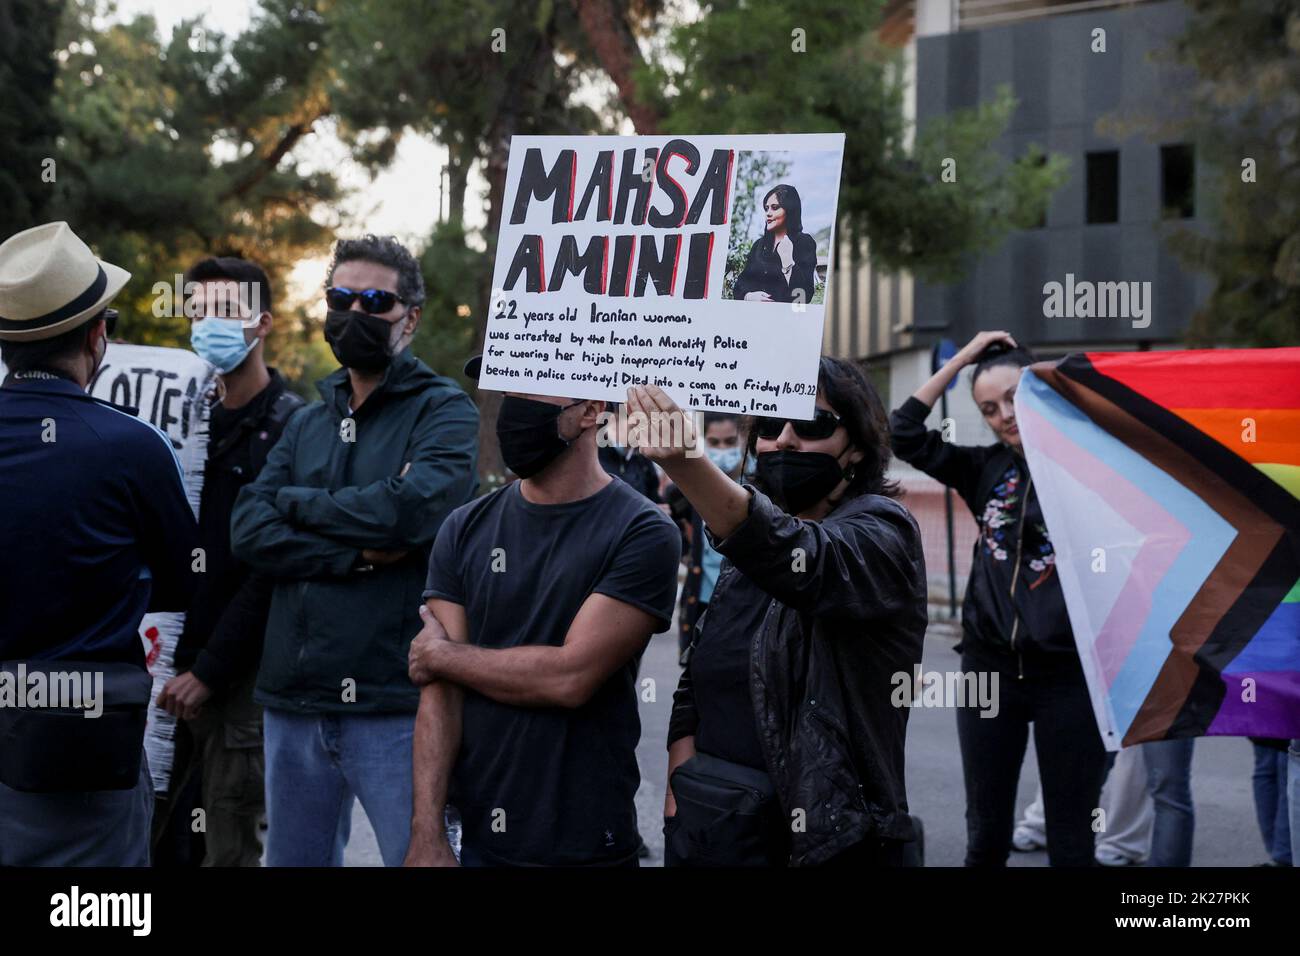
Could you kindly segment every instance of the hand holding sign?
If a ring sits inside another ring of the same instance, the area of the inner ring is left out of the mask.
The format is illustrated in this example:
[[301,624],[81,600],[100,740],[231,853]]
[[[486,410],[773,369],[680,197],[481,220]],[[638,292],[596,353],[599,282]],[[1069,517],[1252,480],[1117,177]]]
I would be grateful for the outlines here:
[[629,387],[627,394],[626,408],[629,416],[629,439],[642,453],[661,466],[710,529],[720,537],[726,537],[745,520],[750,508],[750,493],[724,474],[708,457],[699,455],[700,439],[690,412],[683,411],[661,388],[652,385]]
[[844,142],[843,134],[727,136],[697,135],[622,137],[512,137],[493,276],[493,304],[485,335],[479,389],[614,401],[631,385],[669,387],[682,409],[811,418],[825,314],[824,291],[833,287],[836,211]]
[[682,410],[660,387],[651,385],[629,387],[627,393],[628,441],[647,457],[667,468],[672,462],[691,457],[698,457],[698,453],[687,455],[699,445],[691,414]]

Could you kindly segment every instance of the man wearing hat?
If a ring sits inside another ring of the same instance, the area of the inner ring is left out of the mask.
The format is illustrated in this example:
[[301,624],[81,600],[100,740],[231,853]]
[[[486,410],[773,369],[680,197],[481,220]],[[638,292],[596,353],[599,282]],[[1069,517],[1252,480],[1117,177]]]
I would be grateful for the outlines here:
[[[21,231],[0,245],[0,357],[8,371],[0,388],[0,645],[0,664],[52,669],[63,661],[69,670],[97,669],[119,683],[124,672],[133,690],[128,706],[140,711],[134,688],[149,687],[139,626],[146,611],[183,610],[191,598],[197,525],[184,491],[179,463],[168,438],[153,426],[85,393],[103,359],[117,314],[107,307],[131,276],[123,269],[98,259],[64,222]],[[146,761],[141,757],[139,772],[105,789],[105,774],[79,765],[74,749],[102,727],[119,726],[111,681],[105,681],[105,723],[84,719],[88,727],[54,724],[54,716],[0,712],[0,865],[147,865],[153,795]],[[70,726],[68,754],[19,754],[31,729]],[[143,712],[137,732],[107,742],[127,755],[130,770],[143,746]],[[20,716],[29,732],[14,732]]]

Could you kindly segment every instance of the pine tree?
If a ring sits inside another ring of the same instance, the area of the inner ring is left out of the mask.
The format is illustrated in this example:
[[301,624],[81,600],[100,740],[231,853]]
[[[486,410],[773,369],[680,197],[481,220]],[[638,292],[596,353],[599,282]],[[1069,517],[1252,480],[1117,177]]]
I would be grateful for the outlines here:
[[0,167],[0,240],[45,220],[45,214],[57,181],[58,165],[47,162],[55,157],[55,137],[59,128],[49,108],[55,85],[56,65],[54,58],[55,37],[63,5],[62,0],[0,0],[0,121],[0,143],[4,144],[5,158]]

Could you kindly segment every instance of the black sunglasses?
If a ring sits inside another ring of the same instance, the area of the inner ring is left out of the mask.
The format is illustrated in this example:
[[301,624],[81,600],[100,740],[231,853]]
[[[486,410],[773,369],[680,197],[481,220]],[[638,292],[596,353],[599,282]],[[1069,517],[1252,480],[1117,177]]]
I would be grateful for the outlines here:
[[796,435],[807,440],[819,440],[831,437],[842,422],[840,417],[826,409],[818,408],[813,419],[809,421],[767,417],[759,418],[757,428],[759,437],[769,440],[778,439],[788,421],[793,427]]
[[374,289],[355,290],[345,287],[330,287],[325,290],[326,302],[330,309],[339,310],[348,310],[359,297],[363,312],[371,315],[385,313],[392,309],[397,302],[407,303],[396,293],[388,290]]
[[116,309],[108,308],[102,311],[97,318],[102,318],[105,323],[105,337],[109,338],[113,337],[119,313]]

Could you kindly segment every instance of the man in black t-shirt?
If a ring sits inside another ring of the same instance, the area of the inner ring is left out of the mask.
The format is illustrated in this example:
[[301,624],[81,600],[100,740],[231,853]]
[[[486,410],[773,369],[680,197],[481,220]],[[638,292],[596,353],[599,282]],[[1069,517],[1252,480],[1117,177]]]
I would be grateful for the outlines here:
[[508,394],[497,425],[504,461],[523,478],[454,511],[440,530],[431,555],[422,630],[410,648],[411,677],[422,689],[414,751],[414,805],[408,865],[455,865],[444,829],[444,809],[450,801],[463,820],[463,865],[636,865],[638,843],[634,797],[640,779],[634,751],[640,735],[636,666],[650,636],[671,626],[681,539],[671,520],[628,485],[605,474],[597,459],[596,424],[604,402]]

